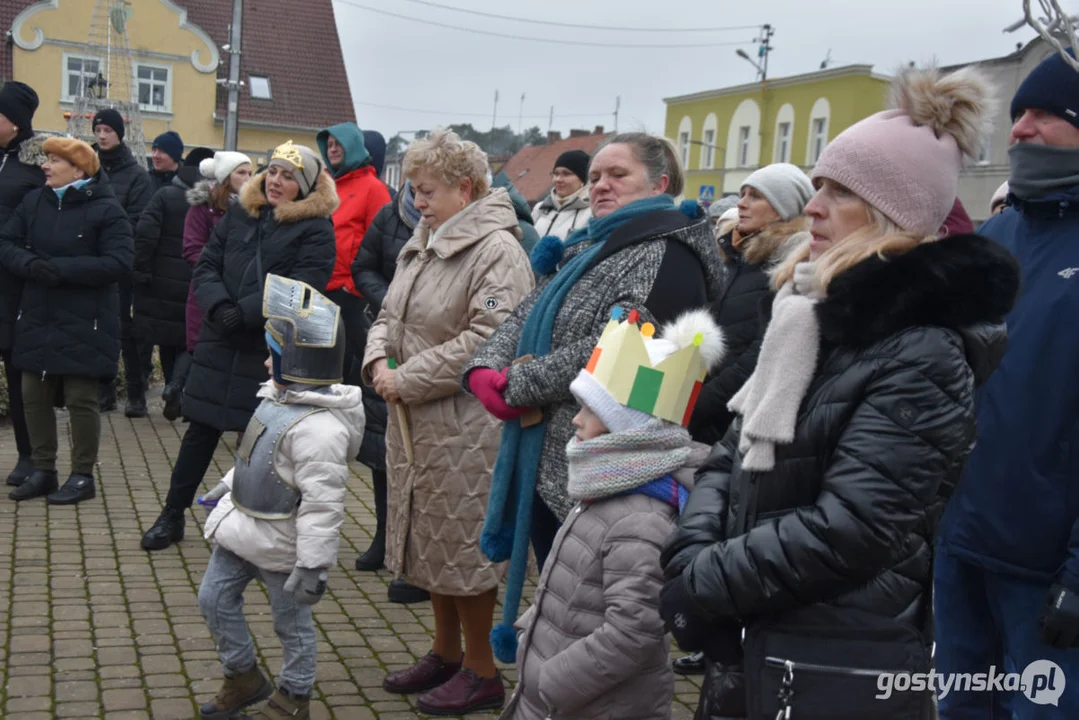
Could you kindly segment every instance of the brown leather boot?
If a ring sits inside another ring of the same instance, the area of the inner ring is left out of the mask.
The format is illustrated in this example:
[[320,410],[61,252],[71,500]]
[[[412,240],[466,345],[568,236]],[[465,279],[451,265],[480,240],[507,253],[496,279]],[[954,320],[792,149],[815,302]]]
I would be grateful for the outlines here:
[[383,689],[390,693],[401,694],[409,694],[422,692],[436,688],[452,678],[461,668],[460,662],[454,663],[446,663],[437,653],[430,652],[411,667],[394,672],[387,676],[383,684]]
[[294,695],[285,690],[279,688],[272,695],[266,705],[254,714],[246,714],[242,717],[252,720],[310,720],[310,696]]
[[256,665],[249,671],[225,678],[221,688],[213,700],[204,704],[200,709],[200,720],[228,720],[236,715],[239,711],[256,704],[269,697],[273,691],[273,686]]

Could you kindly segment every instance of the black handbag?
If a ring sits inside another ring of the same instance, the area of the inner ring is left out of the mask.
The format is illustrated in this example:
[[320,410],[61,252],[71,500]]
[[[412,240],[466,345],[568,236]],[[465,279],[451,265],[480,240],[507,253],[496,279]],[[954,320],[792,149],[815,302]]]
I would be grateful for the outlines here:
[[753,719],[782,720],[789,717],[798,720],[916,720],[927,717],[933,697],[923,684],[920,690],[912,690],[910,684],[900,683],[901,692],[892,681],[895,673],[914,674],[930,672],[931,648],[917,628],[879,615],[855,609],[818,605],[755,622],[747,631],[744,647],[748,717]]

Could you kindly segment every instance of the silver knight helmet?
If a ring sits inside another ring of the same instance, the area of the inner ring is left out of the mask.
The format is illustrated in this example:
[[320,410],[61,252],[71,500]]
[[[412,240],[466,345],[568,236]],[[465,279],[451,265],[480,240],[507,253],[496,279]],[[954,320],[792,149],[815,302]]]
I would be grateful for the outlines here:
[[306,283],[278,275],[267,274],[262,309],[267,333],[281,348],[280,373],[281,379],[288,382],[318,385],[330,385],[342,382],[345,356],[345,330],[339,307]]

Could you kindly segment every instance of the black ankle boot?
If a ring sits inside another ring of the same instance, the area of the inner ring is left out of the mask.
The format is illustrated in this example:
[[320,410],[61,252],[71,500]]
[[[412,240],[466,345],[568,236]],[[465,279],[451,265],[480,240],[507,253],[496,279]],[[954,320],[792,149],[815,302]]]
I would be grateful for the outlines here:
[[19,458],[15,467],[8,476],[6,481],[7,485],[17,487],[23,484],[30,476],[34,470],[32,460],[30,456],[22,455]]
[[162,393],[162,398],[164,402],[163,415],[168,421],[174,421],[180,417],[182,410],[182,386],[178,386],[174,384],[168,384],[164,389]]
[[385,553],[385,534],[387,503],[387,477],[385,472],[373,472],[373,485],[376,514],[376,533],[368,550],[358,557],[355,562],[356,571],[369,572],[374,572],[384,567]]
[[390,602],[401,604],[411,604],[428,601],[430,598],[428,591],[410,585],[403,580],[395,579],[390,584],[388,591],[388,598]]
[[160,550],[168,548],[171,544],[183,540],[184,536],[185,522],[184,511],[166,507],[158,517],[154,524],[144,535],[141,541],[141,547],[145,550]]
[[9,494],[10,499],[18,501],[31,499],[48,495],[56,490],[58,486],[57,471],[41,471],[35,470],[26,480]]
[[129,387],[128,393],[128,397],[125,409],[125,416],[129,418],[144,418],[148,416],[148,411],[144,392],[140,389],[133,389]]

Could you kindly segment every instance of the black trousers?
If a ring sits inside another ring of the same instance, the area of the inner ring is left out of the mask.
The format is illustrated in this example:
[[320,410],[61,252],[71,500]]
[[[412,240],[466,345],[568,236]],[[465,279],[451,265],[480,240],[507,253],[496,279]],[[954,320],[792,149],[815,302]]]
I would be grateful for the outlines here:
[[363,298],[353,295],[343,288],[327,293],[327,297],[341,308],[342,321],[345,327],[345,336],[346,354],[344,372],[344,383],[357,386],[361,385],[360,373],[362,369],[362,361],[365,350],[367,332],[369,324],[364,315],[367,304]]
[[9,415],[14,432],[17,451],[20,457],[30,456],[32,451],[30,439],[25,417],[22,387],[22,372],[15,369],[12,364],[10,351],[4,351],[2,355],[7,384],[9,401]]
[[134,333],[132,312],[133,292],[130,281],[120,283],[119,291],[121,338],[121,353],[124,365],[126,381],[129,394],[144,394],[146,389],[144,379],[152,374],[152,346],[148,347],[138,341]]
[[176,510],[185,510],[191,506],[212,460],[222,433],[219,429],[191,420],[181,442],[180,450],[171,476],[170,487],[166,501],[166,508]]
[[170,384],[174,378],[177,363],[181,355],[186,355],[186,347],[158,346],[159,355],[161,362],[165,385]]
[[561,524],[557,517],[546,504],[537,492],[533,497],[532,510],[532,518],[530,538],[537,563],[538,570],[542,571],[545,562],[553,546],[553,542]]

